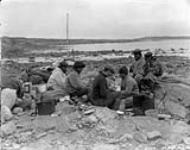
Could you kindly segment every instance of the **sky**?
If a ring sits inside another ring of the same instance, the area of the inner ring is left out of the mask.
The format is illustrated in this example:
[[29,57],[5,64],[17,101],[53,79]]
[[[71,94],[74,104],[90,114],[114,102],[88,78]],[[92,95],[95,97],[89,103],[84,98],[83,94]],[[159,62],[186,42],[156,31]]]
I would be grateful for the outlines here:
[[0,32],[2,36],[41,38],[66,38],[66,13],[69,13],[69,38],[94,38],[123,39],[134,38],[148,36],[177,36],[190,35],[190,0],[2,0],[0,4],[0,15],[1,27]]

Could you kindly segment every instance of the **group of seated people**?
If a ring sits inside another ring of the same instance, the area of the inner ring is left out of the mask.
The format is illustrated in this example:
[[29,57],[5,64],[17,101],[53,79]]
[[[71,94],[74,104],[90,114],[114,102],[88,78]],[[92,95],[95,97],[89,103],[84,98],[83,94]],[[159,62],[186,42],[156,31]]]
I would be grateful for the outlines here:
[[114,69],[110,66],[106,66],[101,70],[100,70],[98,74],[94,79],[90,86],[88,87],[83,83],[81,77],[81,73],[85,67],[85,64],[81,61],[76,61],[72,67],[72,71],[68,72],[69,65],[63,60],[56,69],[52,73],[47,83],[47,87],[49,91],[53,91],[56,93],[55,95],[63,96],[68,95],[72,98],[73,97],[81,97],[85,95],[87,96],[87,101],[91,103],[92,105],[106,107],[123,112],[125,111],[126,104],[129,100],[133,102],[133,109],[136,115],[143,115],[146,110],[154,108],[154,99],[152,95],[153,91],[152,89],[154,85],[156,77],[160,76],[162,73],[158,74],[159,70],[161,73],[161,66],[157,65],[154,57],[153,57],[151,52],[146,53],[143,59],[140,49],[133,52],[135,61],[132,65],[128,71],[127,66],[123,66],[119,69],[118,73],[121,79],[120,90],[118,91],[112,89],[108,86],[108,82],[107,78],[109,78],[116,73]]

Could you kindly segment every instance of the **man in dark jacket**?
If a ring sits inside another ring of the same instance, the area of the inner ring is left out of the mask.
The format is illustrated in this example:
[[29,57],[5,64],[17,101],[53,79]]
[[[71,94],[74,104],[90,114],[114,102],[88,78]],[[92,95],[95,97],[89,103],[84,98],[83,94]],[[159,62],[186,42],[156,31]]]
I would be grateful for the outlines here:
[[156,59],[157,58],[152,56],[154,55],[150,52],[147,52],[145,55],[145,62],[146,60],[144,67],[144,75],[143,80],[145,80],[149,81],[151,87],[150,87],[153,91],[156,86],[156,84],[158,84],[157,80],[159,76],[160,77],[163,73],[163,69],[161,63]]
[[95,78],[93,82],[92,89],[90,96],[90,101],[91,101],[93,105],[106,107],[113,108],[116,100],[119,95],[119,93],[114,91],[110,89],[109,90],[108,84],[106,78],[112,76],[114,73],[114,71],[112,67],[108,66],[105,66],[103,70],[99,72],[99,73]]

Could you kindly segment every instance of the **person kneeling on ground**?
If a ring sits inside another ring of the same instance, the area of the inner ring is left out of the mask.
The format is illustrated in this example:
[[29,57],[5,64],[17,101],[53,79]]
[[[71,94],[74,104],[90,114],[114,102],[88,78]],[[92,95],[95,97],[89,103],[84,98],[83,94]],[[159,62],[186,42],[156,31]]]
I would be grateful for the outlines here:
[[80,75],[84,68],[85,68],[85,64],[84,63],[80,61],[76,61],[73,66],[73,71],[71,71],[69,75],[66,77],[65,84],[65,91],[72,97],[70,98],[75,97],[81,97],[85,95],[89,95],[88,94],[89,89],[86,87],[85,87],[84,83],[83,83]]
[[138,85],[135,79],[131,77],[128,73],[128,71],[127,67],[124,66],[119,69],[119,74],[121,78],[121,95],[120,100],[119,111],[124,112],[126,105],[126,104],[131,102],[131,105],[133,101],[133,97],[139,95],[139,90]]
[[115,103],[117,98],[119,95],[119,93],[114,91],[110,89],[109,90],[108,84],[106,79],[114,74],[114,71],[112,67],[110,66],[105,66],[103,70],[99,72],[99,73],[95,78],[93,82],[92,89],[92,90],[89,97],[90,100],[93,105],[98,106],[106,107],[110,108],[114,108]]

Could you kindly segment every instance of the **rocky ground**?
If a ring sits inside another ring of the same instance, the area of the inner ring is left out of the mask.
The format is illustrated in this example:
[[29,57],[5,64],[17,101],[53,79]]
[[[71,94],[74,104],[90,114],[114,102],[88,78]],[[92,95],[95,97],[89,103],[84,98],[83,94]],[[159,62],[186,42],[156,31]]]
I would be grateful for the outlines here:
[[[164,67],[165,71],[164,76],[160,79],[160,83],[167,93],[165,98],[167,114],[172,117],[159,120],[155,110],[152,114],[147,112],[147,116],[132,117],[130,112],[123,116],[118,115],[115,111],[105,108],[85,106],[75,106],[71,105],[66,102],[61,102],[57,104],[55,114],[51,116],[31,116],[31,111],[17,112],[14,115],[13,119],[1,125],[1,144],[2,150],[73,150],[114,150],[137,149],[141,150],[146,149],[190,149],[190,124],[189,126],[190,115],[190,60],[182,57],[159,57]],[[109,60],[105,62],[88,62],[87,68],[84,71],[84,75],[93,73],[94,68],[98,69],[107,63],[112,64],[117,71],[121,65],[131,64],[131,59]],[[27,66],[23,64],[12,63],[15,65],[4,64],[7,66],[1,66],[3,74],[10,74],[18,75],[22,68]],[[48,64],[39,64],[43,66]]]

